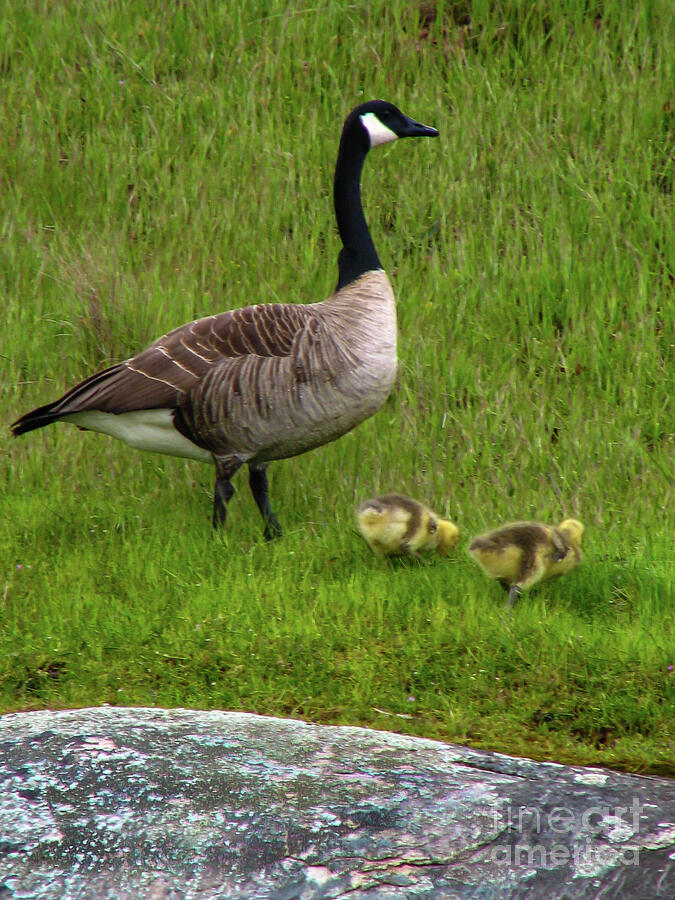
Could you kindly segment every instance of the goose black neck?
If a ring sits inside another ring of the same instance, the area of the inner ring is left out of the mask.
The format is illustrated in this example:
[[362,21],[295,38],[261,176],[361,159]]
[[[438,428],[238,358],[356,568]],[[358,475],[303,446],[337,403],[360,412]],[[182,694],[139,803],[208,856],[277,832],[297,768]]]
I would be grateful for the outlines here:
[[346,124],[342,134],[334,178],[334,204],[338,228],[343,246],[338,258],[339,275],[337,289],[341,289],[367,272],[382,268],[364,216],[361,200],[360,179],[363,166],[370,145],[368,137],[357,118]]

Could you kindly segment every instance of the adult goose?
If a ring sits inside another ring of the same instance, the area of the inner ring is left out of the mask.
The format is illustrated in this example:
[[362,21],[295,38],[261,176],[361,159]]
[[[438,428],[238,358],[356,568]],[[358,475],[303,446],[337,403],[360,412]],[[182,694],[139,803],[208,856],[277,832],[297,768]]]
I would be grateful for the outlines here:
[[436,137],[439,131],[412,120],[390,103],[376,99],[358,106],[347,116],[342,132],[334,178],[334,206],[342,247],[338,259],[339,278],[335,294],[315,304],[265,304],[245,307],[196,320],[167,333],[137,355],[86,378],[55,401],[25,414],[11,426],[16,436],[63,419],[83,429],[105,433],[139,449],[215,463],[216,474],[213,509],[213,527],[225,524],[227,504],[235,491],[230,480],[243,464],[248,463],[250,488],[264,521],[264,535],[269,539],[282,533],[269,501],[266,469],[271,461],[294,456],[336,439],[375,413],[387,399],[397,368],[395,300],[389,280],[380,263],[363,213],[360,191],[361,170],[369,148],[405,137]]

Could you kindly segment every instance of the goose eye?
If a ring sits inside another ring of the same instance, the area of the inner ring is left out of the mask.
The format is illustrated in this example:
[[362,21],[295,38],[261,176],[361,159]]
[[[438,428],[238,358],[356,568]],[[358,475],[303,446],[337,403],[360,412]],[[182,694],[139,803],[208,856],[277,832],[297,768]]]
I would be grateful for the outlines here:
[[428,524],[428,529],[429,533],[435,533],[437,530],[437,524],[434,520],[430,520]]

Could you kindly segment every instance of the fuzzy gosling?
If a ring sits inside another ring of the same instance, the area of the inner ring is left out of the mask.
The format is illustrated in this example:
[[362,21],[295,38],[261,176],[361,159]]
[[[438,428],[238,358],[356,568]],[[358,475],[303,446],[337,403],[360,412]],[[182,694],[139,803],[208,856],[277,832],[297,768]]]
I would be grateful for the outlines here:
[[546,579],[569,572],[582,561],[581,540],[584,529],[582,523],[575,519],[565,519],[556,527],[530,521],[510,523],[473,539],[469,547],[469,553],[489,577],[496,579],[509,591],[509,604],[512,605],[521,592]]
[[436,550],[443,555],[458,544],[459,530],[451,521],[440,518],[421,502],[399,494],[389,494],[368,500],[356,510],[359,530],[375,554],[380,557],[408,555],[419,559],[419,552]]

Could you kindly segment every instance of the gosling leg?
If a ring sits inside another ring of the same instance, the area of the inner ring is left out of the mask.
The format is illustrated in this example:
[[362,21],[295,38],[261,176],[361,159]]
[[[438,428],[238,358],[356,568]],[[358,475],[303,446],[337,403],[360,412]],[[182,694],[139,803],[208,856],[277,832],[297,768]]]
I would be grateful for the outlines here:
[[519,597],[521,594],[521,589],[516,583],[510,586],[508,598],[509,606],[513,607],[514,603]]
[[266,468],[262,468],[249,466],[249,485],[254,499],[261,513],[264,523],[264,537],[267,542],[282,536],[282,529],[272,510],[268,495],[268,482]]

